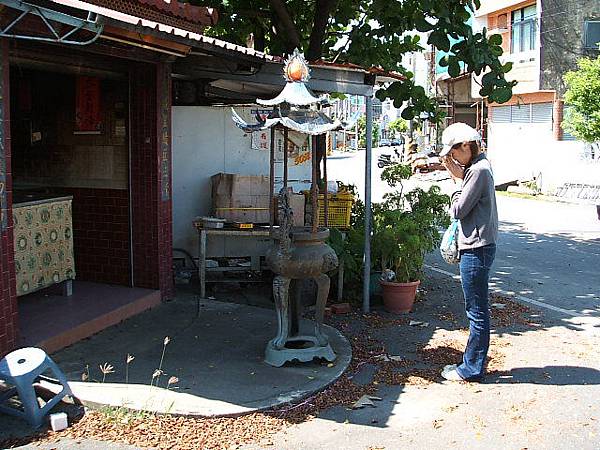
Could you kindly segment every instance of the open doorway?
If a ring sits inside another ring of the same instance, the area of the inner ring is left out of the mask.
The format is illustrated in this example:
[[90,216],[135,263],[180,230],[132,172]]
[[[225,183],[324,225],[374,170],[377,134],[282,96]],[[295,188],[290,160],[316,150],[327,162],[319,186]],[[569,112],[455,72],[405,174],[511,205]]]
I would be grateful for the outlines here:
[[20,59],[10,68],[13,201],[16,276],[21,344],[37,345],[52,351],[76,341],[159,302],[159,291],[134,288],[132,270],[129,117],[129,77],[126,71],[122,73],[57,65],[38,61]]

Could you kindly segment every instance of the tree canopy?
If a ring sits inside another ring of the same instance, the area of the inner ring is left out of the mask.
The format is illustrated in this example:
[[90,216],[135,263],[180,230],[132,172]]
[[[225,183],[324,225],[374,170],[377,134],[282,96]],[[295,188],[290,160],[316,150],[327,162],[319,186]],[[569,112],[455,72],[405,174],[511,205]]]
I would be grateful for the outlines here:
[[441,60],[440,65],[447,66],[450,76],[459,76],[463,62],[467,71],[483,75],[481,93],[492,102],[503,103],[511,99],[514,82],[505,80],[505,74],[512,68],[510,63],[504,64],[500,62],[502,38],[498,35],[488,36],[485,30],[476,34],[467,23],[474,9],[480,7],[480,0],[189,0],[193,3],[217,8],[220,15],[219,23],[206,33],[243,45],[252,37],[254,48],[275,55],[289,54],[296,48],[302,50],[309,61],[323,59],[340,63],[347,62],[367,67],[380,67],[386,70],[399,72],[406,77],[403,81],[394,82],[376,92],[379,99],[392,98],[396,107],[406,106],[402,114],[404,119],[412,119],[424,112],[434,119],[441,117],[434,101],[427,96],[425,90],[414,83],[414,75],[400,64],[405,53],[423,51],[424,47],[417,32],[428,33],[427,43],[449,54]]
[[[359,138],[358,146],[361,148],[366,148],[366,119],[363,114],[358,120],[357,125],[358,138]],[[375,147],[379,141],[379,127],[375,125],[372,128],[372,142]]]
[[568,72],[564,77],[567,88],[565,95],[565,101],[568,107],[563,124],[564,128],[580,140],[590,143],[595,143],[600,142],[600,57],[593,59],[583,58],[578,61],[579,70]]
[[408,125],[406,120],[401,118],[399,118],[390,122],[388,126],[388,129],[396,134],[402,133],[408,131]]

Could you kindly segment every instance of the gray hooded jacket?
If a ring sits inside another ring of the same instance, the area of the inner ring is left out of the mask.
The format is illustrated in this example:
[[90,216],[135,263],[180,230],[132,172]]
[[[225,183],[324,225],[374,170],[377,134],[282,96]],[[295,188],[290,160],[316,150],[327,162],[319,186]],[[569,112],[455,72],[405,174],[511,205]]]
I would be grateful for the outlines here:
[[461,190],[452,195],[451,215],[460,221],[460,228],[458,245],[460,250],[477,248],[496,243],[498,232],[498,218],[495,193],[495,188],[491,166],[483,152],[475,158],[470,166],[466,168]]

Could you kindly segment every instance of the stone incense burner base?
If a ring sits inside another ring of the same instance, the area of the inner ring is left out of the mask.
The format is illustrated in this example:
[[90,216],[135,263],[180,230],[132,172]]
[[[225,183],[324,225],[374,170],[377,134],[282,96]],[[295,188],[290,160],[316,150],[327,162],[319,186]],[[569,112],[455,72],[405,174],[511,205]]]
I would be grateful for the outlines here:
[[[265,362],[272,366],[279,367],[283,366],[286,362],[291,362],[295,360],[299,362],[309,362],[316,358],[321,358],[331,362],[335,361],[336,355],[329,343],[324,346],[321,345],[315,336],[306,336],[298,335],[288,339],[284,348],[279,349],[275,347],[274,339],[269,342],[265,351]],[[302,345],[302,348],[293,348],[295,343]]]
[[[322,329],[325,308],[330,286],[330,280],[326,273],[338,267],[338,260],[334,251],[325,242],[329,235],[329,229],[321,229],[314,233],[305,228],[295,228],[290,233],[290,240],[281,239],[279,246],[274,247],[267,257],[268,264],[276,275],[273,281],[273,290],[278,320],[278,335],[268,343],[265,353],[265,362],[278,368],[286,362],[295,360],[306,363],[314,358],[323,358],[332,362],[336,357]],[[292,280],[308,280],[313,279],[317,286],[317,293],[314,324],[311,330],[300,330],[301,301],[298,281],[290,296],[290,287]]]

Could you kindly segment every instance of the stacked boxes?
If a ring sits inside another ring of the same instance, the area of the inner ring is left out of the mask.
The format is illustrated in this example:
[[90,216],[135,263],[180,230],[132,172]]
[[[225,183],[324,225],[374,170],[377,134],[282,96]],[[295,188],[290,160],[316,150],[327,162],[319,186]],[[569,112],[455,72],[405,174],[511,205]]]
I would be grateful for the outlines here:
[[254,176],[220,173],[211,177],[212,185],[212,199],[214,215],[229,222],[251,223],[258,224],[268,224],[270,219],[269,208],[269,195],[270,185],[268,176]]

